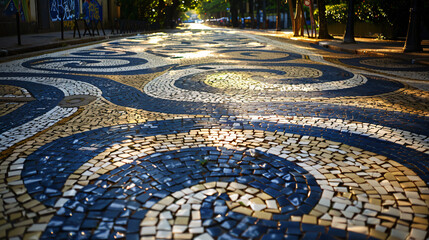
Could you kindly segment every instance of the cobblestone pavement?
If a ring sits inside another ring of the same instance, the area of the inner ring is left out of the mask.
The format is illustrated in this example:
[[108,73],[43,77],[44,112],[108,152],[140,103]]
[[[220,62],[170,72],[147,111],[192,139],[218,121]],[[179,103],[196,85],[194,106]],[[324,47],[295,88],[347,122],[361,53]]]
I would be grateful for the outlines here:
[[429,87],[426,83],[429,78],[429,65],[416,62],[413,58],[408,59],[389,57],[370,57],[363,55],[356,55],[332,50],[313,44],[309,45],[318,51],[323,56],[325,60],[333,63],[347,66],[377,74],[381,74],[388,77],[396,79],[405,82],[410,85],[429,92]]
[[389,59],[366,58],[326,51],[311,44],[295,45],[276,39],[234,30],[206,28],[140,35],[110,42],[0,64],[0,197],[0,239],[302,239],[427,239],[429,208],[429,95],[426,90],[429,68]]

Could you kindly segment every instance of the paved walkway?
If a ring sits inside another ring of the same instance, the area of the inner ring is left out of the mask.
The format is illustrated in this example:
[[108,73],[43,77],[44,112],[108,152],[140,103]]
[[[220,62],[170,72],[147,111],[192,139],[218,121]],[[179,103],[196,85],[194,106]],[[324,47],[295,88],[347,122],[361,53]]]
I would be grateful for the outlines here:
[[[380,40],[368,38],[355,38],[357,44],[342,44],[342,38],[337,36],[331,40],[325,40],[297,37],[293,37],[293,33],[289,30],[278,32],[263,30],[258,30],[259,33],[271,33],[272,35],[294,40],[313,43],[317,44],[331,50],[336,51],[370,56],[393,57],[429,65],[429,40],[422,40],[423,52],[409,53],[403,53],[404,41],[384,40]],[[18,45],[17,36],[0,37],[0,57],[26,53],[78,44],[126,36],[131,34],[112,34],[111,29],[106,29],[104,36],[100,29],[99,35],[93,36],[88,35],[84,36],[82,31],[82,38],[78,38],[78,35],[73,36],[73,31],[64,31],[64,40],[61,39],[61,32],[56,32],[22,35],[21,40],[23,45]]]
[[337,53],[346,53],[366,56],[391,57],[406,60],[411,62],[429,65],[429,40],[423,40],[421,44],[424,51],[420,52],[404,53],[403,49],[405,42],[404,40],[380,40],[373,38],[363,38],[355,37],[356,44],[343,44],[341,36],[336,36],[332,39],[329,40],[325,39],[319,39],[303,37],[294,37],[291,30],[276,32],[278,31],[268,31],[262,30],[258,32],[262,32],[269,33],[271,36],[275,36],[296,41],[318,44],[320,46],[325,48],[330,51]]
[[404,41],[383,40],[379,40],[367,38],[356,38],[356,44],[343,44],[341,39],[337,36],[334,40],[330,41],[322,41],[318,44],[333,50],[341,51],[350,53],[355,54],[371,56],[390,57],[398,58],[411,61],[414,63],[419,63],[429,65],[429,40],[422,41],[423,52],[403,53]]
[[[11,239],[329,239],[424,239],[428,238],[429,194],[429,94],[426,90],[429,69],[426,65],[389,59],[332,52],[318,45],[231,29],[213,29],[194,24],[192,28],[136,36],[0,63],[0,238]],[[419,83],[418,88],[407,83]]]
[[62,40],[61,32],[53,32],[33,34],[25,34],[21,36],[21,45],[18,45],[18,40],[17,36],[6,36],[0,37],[0,57],[10,56],[14,55],[23,54],[29,54],[29,53],[65,47],[71,45],[82,44],[90,42],[98,41],[127,36],[129,36],[132,34],[112,34],[112,30],[106,28],[104,36],[101,30],[99,31],[99,35],[91,36],[87,34],[83,37],[83,32],[81,32],[81,39],[77,32],[74,38],[74,31],[64,31],[64,40]]

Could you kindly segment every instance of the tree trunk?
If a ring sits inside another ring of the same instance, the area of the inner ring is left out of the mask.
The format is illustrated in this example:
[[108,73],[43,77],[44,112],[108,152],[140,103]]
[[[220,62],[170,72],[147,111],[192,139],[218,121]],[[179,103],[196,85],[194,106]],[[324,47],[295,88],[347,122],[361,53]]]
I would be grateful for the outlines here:
[[276,31],[281,31],[280,20],[281,22],[280,7],[280,0],[276,0],[276,8],[277,12],[276,21]]
[[251,23],[250,27],[252,28],[256,28],[254,16],[254,0],[249,0],[249,13],[251,21]]
[[180,5],[180,4],[179,0],[173,0],[172,5],[166,8],[165,13],[166,11],[164,26],[164,28],[175,28],[175,20],[177,20],[178,16],[178,9],[177,9]]
[[267,24],[267,10],[266,12],[267,8],[266,10],[267,6],[267,0],[262,0],[262,29],[267,29],[266,22]]
[[326,7],[325,0],[318,0],[319,19],[319,34],[318,38],[321,39],[331,39],[334,38],[330,35],[329,34],[326,18]]
[[246,5],[247,1],[244,0],[240,0],[240,18],[242,22],[241,23],[241,28],[245,28],[245,21]]
[[344,36],[343,43],[356,43],[354,37],[354,0],[348,0],[348,16],[345,34]]
[[233,27],[237,27],[239,26],[238,19],[238,0],[230,0],[230,4],[231,18],[232,25]]
[[300,19],[301,12],[299,6],[299,0],[296,0],[295,7],[294,15],[294,19],[293,19],[295,27],[294,31],[294,35],[295,37],[300,36],[302,35],[300,33],[302,22]]
[[293,5],[292,0],[288,0],[288,4],[290,16],[291,23],[293,32],[295,33],[296,26],[295,25],[295,21],[294,19],[295,17],[293,9]]
[[294,22],[295,27],[294,30],[294,36],[304,36],[304,21],[305,21],[302,9],[302,2],[301,0],[297,0],[296,2],[295,15],[293,20]]
[[420,13],[423,6],[422,2],[419,0],[412,0],[410,11],[410,15],[409,19],[408,30],[405,44],[403,50],[405,52],[418,52],[423,50],[421,44],[420,27],[421,19],[421,15]]
[[161,28],[163,25],[165,21],[164,15],[165,7],[165,1],[163,0],[159,0],[158,8],[157,11],[158,11],[157,22],[158,27]]

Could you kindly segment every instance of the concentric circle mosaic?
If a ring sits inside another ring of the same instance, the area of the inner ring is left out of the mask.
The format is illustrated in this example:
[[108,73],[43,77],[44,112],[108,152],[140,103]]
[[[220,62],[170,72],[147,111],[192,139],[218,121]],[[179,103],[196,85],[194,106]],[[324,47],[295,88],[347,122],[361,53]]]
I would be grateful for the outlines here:
[[[385,165],[393,169],[422,171],[411,165],[419,163],[416,153],[414,159],[388,154],[388,157],[359,148],[365,146],[380,152],[377,147],[380,141],[367,139],[363,136],[353,135],[346,142],[352,145],[344,145],[331,140],[341,139],[343,134],[333,131],[336,136],[321,137],[322,130],[315,129],[311,130],[304,127],[264,122],[245,124],[241,121],[217,125],[214,119],[180,120],[129,126],[119,126],[81,134],[62,139],[43,147],[27,158],[23,170],[23,180],[30,194],[48,207],[60,208],[47,226],[44,236],[53,238],[83,233],[87,236],[106,237],[111,234],[149,236],[170,238],[175,234],[187,234],[196,237],[207,233],[212,237],[261,237],[275,229],[286,235],[291,219],[314,219],[305,224],[316,224],[319,219],[332,219],[332,213],[319,214],[313,211],[332,207],[342,213],[341,217],[348,219],[363,213],[363,206],[370,207],[372,214],[400,211],[393,207],[379,208],[367,201],[373,197],[387,191],[384,187],[392,180],[389,171],[374,166]],[[317,227],[313,230],[299,230],[301,234],[314,232],[327,234],[326,229]],[[256,233],[251,231],[251,226],[259,221],[266,223]],[[350,181],[337,183],[335,176],[345,174]],[[364,234],[370,231],[371,223],[366,221],[365,228],[356,231]],[[243,221],[250,221],[238,232],[233,226]],[[416,173],[413,181],[416,185],[424,182]],[[351,153],[348,157],[336,158],[336,153]],[[346,194],[351,194],[357,201],[350,201]],[[173,126],[177,130],[172,134],[168,129]],[[58,155],[58,147],[63,148],[63,154]],[[71,177],[81,171],[81,178]],[[130,230],[130,221],[137,225]],[[164,138],[171,139],[166,143],[161,143]],[[298,223],[297,227],[294,231],[303,228]],[[111,143],[112,136],[117,142]],[[69,156],[65,152],[75,153]],[[366,187],[362,186],[362,181],[366,183]]]
[[[278,158],[268,155],[259,154],[255,151],[246,153],[242,151],[211,148],[204,148],[190,149],[156,154],[140,158],[128,165],[122,166],[129,169],[127,176],[132,176],[136,173],[134,178],[127,177],[106,176],[106,183],[113,178],[125,186],[129,186],[134,189],[147,189],[143,191],[139,191],[131,195],[137,200],[134,204],[124,198],[124,203],[129,202],[125,207],[117,206],[119,211],[133,205],[140,208],[149,209],[145,216],[140,224],[142,227],[140,231],[145,236],[147,227],[151,228],[159,222],[153,218],[159,217],[168,220],[173,219],[177,222],[182,221],[180,225],[170,226],[170,236],[165,238],[172,238],[172,228],[182,228],[190,223],[191,208],[194,208],[193,214],[202,216],[194,222],[199,229],[192,227],[187,232],[185,228],[181,233],[204,233],[202,221],[207,220],[205,226],[210,227],[208,222],[217,215],[223,216],[223,222],[226,223],[237,220],[225,216],[230,205],[232,212],[255,217],[261,213],[265,219],[269,220],[273,217],[279,219],[297,212],[302,214],[309,211],[316,202],[306,201],[308,197],[320,196],[321,191],[313,177],[303,169],[288,162],[283,162]],[[271,178],[264,169],[271,169],[273,164],[282,169],[276,172],[283,177],[272,178],[270,188],[262,187]],[[99,196],[94,206],[110,201],[108,196]],[[150,174],[152,168],[166,169],[155,175]],[[106,191],[112,190],[116,194],[120,194],[117,190],[108,186],[104,187]],[[48,236],[55,230],[48,226]],[[123,195],[128,198],[130,193],[126,190]],[[160,235],[164,233],[165,228],[156,233]],[[153,186],[157,189],[166,189],[158,192],[154,191]],[[223,179],[228,182],[215,181],[216,179]],[[231,166],[231,162],[237,162],[235,167]],[[160,211],[166,209],[162,215],[158,215]],[[271,210],[267,209],[266,204],[270,204]],[[242,189],[243,195],[237,195]],[[254,198],[255,194],[263,198]],[[282,207],[283,211],[279,210],[278,204]],[[88,199],[94,198],[85,194]],[[144,163],[151,162],[150,166]],[[175,192],[170,192],[175,189],[179,189]],[[87,192],[84,187],[82,192]],[[277,203],[276,197],[281,203]],[[215,180],[210,183],[209,179]],[[143,164],[136,164],[141,161]],[[64,207],[70,206],[67,203]],[[307,173],[307,178],[303,175]],[[247,195],[243,192],[247,190]],[[267,193],[271,193],[275,198]],[[312,187],[311,195],[309,192]],[[93,207],[89,207],[96,211]]]

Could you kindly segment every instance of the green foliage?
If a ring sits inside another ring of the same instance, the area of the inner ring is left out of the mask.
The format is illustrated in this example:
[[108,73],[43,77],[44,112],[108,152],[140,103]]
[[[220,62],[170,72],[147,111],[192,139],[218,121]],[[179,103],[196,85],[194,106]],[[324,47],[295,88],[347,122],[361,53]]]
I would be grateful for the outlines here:
[[[355,5],[355,20],[363,22],[375,23],[379,23],[387,20],[387,15],[380,4],[380,1],[372,0],[363,0]],[[338,4],[326,5],[326,18],[329,23],[336,23],[334,22],[342,23],[346,23],[348,15],[347,3],[340,3]],[[318,19],[318,9],[315,12],[315,18]]]
[[116,0],[116,4],[120,6],[121,12],[121,19],[144,20],[150,23],[158,22],[161,27],[166,23],[171,22],[172,19],[180,17],[185,12],[190,8],[194,8],[197,4],[197,0]]
[[347,19],[347,4],[343,3],[345,4],[326,5],[326,18],[328,22],[335,22],[346,23]]
[[194,10],[190,10],[186,12],[182,15],[181,19],[182,18],[184,20],[186,20],[191,19],[194,14],[196,14],[196,11]]
[[157,17],[159,13],[155,10],[158,8],[158,1],[148,0],[118,0],[117,2],[120,7],[121,13],[121,18],[123,19],[138,20],[149,20],[149,22],[153,22]]
[[363,1],[356,5],[355,8],[355,13],[359,21],[366,22],[374,23],[378,23],[386,20],[387,16],[386,12],[385,11],[382,6],[381,2],[378,0],[363,0]]
[[380,40],[385,40],[388,38],[386,37],[381,33],[380,32],[377,36],[377,39]]
[[229,1],[225,0],[201,0],[203,1],[199,1],[199,3],[196,8],[197,13],[203,18],[204,18],[204,16],[208,17],[212,16],[216,16],[221,15],[219,14],[223,12],[226,13],[228,8],[230,7]]
[[[390,37],[406,36],[408,26],[409,12],[411,0],[355,0],[355,12],[356,20],[366,22],[379,24],[382,23],[392,26],[392,32]],[[329,8],[330,14],[327,14],[327,18],[328,22],[340,22],[345,23],[347,18],[347,12],[346,8],[347,0],[325,0],[327,5],[327,13]],[[429,14],[423,14],[429,11],[429,1],[425,0],[422,12],[425,20],[424,22],[429,22]],[[343,7],[339,6],[343,5]]]

